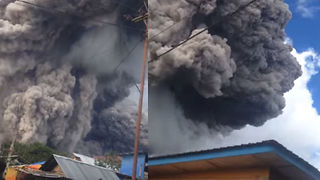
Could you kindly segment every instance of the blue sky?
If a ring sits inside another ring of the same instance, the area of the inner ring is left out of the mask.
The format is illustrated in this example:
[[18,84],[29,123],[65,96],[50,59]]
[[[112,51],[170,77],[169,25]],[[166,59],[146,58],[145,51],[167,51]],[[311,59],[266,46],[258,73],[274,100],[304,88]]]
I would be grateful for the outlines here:
[[[299,52],[305,51],[311,48],[316,52],[320,52],[320,0],[287,0],[284,2],[288,3],[292,12],[292,19],[289,23],[286,29],[287,35],[292,39],[294,48]],[[307,85],[312,95],[313,102],[313,106],[316,108],[318,113],[320,114],[320,73],[312,76],[310,80]]]

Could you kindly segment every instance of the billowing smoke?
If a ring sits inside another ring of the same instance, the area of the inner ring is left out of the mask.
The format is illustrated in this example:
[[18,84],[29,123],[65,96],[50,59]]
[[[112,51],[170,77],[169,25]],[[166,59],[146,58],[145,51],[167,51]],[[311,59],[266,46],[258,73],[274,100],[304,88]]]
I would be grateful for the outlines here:
[[[134,147],[134,142],[132,138],[135,137],[135,128],[137,116],[137,110],[136,105],[132,100],[126,99],[121,102],[116,104],[112,107],[104,110],[95,117],[95,120],[92,126],[94,130],[88,134],[87,139],[94,139],[94,141],[84,141],[82,149],[87,149],[85,153],[90,154],[99,153],[99,150],[108,149],[116,149],[117,151],[124,152],[128,151],[128,147]],[[141,133],[141,144],[146,145],[148,137],[147,122],[147,118],[144,114],[142,118]],[[144,146],[140,151],[146,151],[146,146]],[[107,139],[106,136],[111,136]],[[89,149],[84,147],[91,147]],[[121,119],[121,121],[118,120]]]
[[[190,141],[208,133],[225,135],[233,129],[238,129],[247,125],[260,126],[268,120],[281,114],[285,104],[283,94],[292,88],[295,80],[301,75],[300,65],[290,53],[292,49],[289,45],[284,43],[285,37],[284,29],[291,16],[288,6],[281,0],[258,0],[250,4],[251,0],[183,0],[179,1],[161,0],[150,0],[149,5],[150,17],[149,21],[150,51],[149,76],[150,90],[150,108],[150,143],[153,151],[161,151],[165,142],[172,150],[180,151],[178,143],[164,135],[160,138],[154,134],[168,134],[171,128],[171,137],[181,135],[192,143],[197,141]],[[203,30],[204,28],[208,29],[170,52],[162,55],[167,51],[181,42]],[[168,130],[164,124],[171,124]]]
[[[133,112],[135,103],[129,105],[121,102],[129,95],[129,88],[139,82],[138,78],[141,70],[142,48],[141,38],[144,32],[144,22],[132,23],[123,16],[137,16],[139,8],[144,7],[143,3],[139,1],[87,0],[75,1],[58,0],[54,1],[44,0],[18,1],[12,0],[5,0],[0,2],[0,99],[2,103],[0,107],[0,135],[2,140],[8,140],[16,136],[19,142],[40,142],[62,150],[72,152],[76,148],[83,148],[84,143],[99,144],[94,147],[97,151],[88,150],[88,146],[82,151],[89,151],[93,153],[113,150],[130,151],[133,147],[122,145],[134,139],[131,133],[126,134],[127,129],[134,126],[127,127],[127,121],[131,123],[136,116]],[[102,134],[103,138],[95,138],[99,135],[86,137],[90,134],[102,133],[97,124],[105,124],[118,129],[116,131],[123,132],[122,139],[112,131]],[[120,111],[112,114],[113,109],[120,108],[118,104],[123,104]],[[113,145],[105,144],[105,141],[119,143]],[[134,48],[130,56],[126,56]]]

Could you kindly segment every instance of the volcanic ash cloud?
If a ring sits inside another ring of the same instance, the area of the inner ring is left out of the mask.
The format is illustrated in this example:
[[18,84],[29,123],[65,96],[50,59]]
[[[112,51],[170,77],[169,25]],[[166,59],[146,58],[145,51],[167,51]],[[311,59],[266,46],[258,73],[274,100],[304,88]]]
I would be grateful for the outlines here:
[[[225,0],[183,0],[179,1],[161,0],[150,0],[149,7],[150,17],[149,22],[150,50],[149,77],[150,89],[149,93],[155,100],[149,101],[150,107],[157,109],[162,113],[150,111],[149,116],[151,120],[150,133],[158,127],[162,127],[163,114],[167,113],[166,107],[160,102],[175,102],[176,111],[180,111],[183,118],[170,118],[178,122],[176,128],[179,134],[185,125],[192,123],[188,128],[192,136],[201,136],[197,129],[205,124],[209,131],[226,133],[225,129],[239,129],[248,124],[259,126],[268,120],[281,114],[285,104],[283,94],[292,88],[295,80],[301,75],[300,65],[290,53],[292,49],[290,45],[284,43],[285,39],[284,29],[291,16],[288,6],[281,0],[258,0],[239,11],[236,11],[251,1]],[[211,28],[166,54],[162,54],[179,43],[207,27]],[[160,142],[159,138],[150,138],[151,145],[156,147]],[[164,94],[169,94],[170,101],[156,100]]]
[[[131,24],[122,17],[125,13],[134,15],[135,12],[111,0],[55,1],[41,0],[25,1],[4,0],[0,2],[0,100],[2,104],[0,108],[0,140],[7,141],[16,136],[18,141],[26,143],[37,141],[65,151],[72,152],[76,147],[80,147],[86,141],[96,144],[104,144],[103,140],[94,137],[86,138],[91,131],[95,131],[94,121],[100,122],[100,114],[119,103],[129,95],[129,88],[140,81],[137,78],[140,73],[140,68],[142,56],[142,43],[138,43],[143,32],[135,29],[143,29],[144,26]],[[135,117],[135,113],[129,118],[125,118],[120,112],[114,116],[114,120],[109,122],[111,126],[119,120],[123,124]],[[138,47],[116,72],[115,68],[136,43]],[[117,150],[130,151],[133,147],[113,146],[98,150],[102,152],[112,149]],[[130,7],[139,9],[137,1],[133,2],[118,1],[122,4],[128,3]],[[116,140],[126,142],[134,138],[128,135]],[[105,134],[105,141],[112,141],[112,135]],[[134,65],[129,70],[127,61]],[[130,31],[127,26],[134,26]],[[123,115],[129,113],[122,110]],[[108,121],[108,117],[103,120]]]

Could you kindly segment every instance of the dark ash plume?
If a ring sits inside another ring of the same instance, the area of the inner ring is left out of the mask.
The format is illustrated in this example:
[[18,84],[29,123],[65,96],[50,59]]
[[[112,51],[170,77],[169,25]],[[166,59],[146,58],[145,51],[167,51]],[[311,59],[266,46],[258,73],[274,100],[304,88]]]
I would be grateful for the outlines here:
[[[117,149],[118,152],[126,153],[132,150],[133,152],[135,133],[135,128],[137,116],[137,109],[136,104],[128,99],[116,104],[112,107],[104,110],[96,116],[92,126],[93,131],[88,134],[85,140],[83,145],[83,149],[86,149],[88,154],[93,154],[92,148],[85,148],[91,146],[97,147],[93,149]],[[144,114],[142,118],[141,133],[141,142],[140,151],[147,151],[147,143],[148,135],[147,122],[147,118]]]
[[[17,140],[23,142],[32,142],[37,141],[59,149],[71,152],[82,144],[88,134],[96,129],[96,121],[101,122],[97,117],[128,96],[129,88],[138,82],[142,52],[142,43],[138,44],[143,33],[143,23],[135,24],[129,22],[122,16],[125,14],[135,16],[142,5],[139,1],[131,1],[125,6],[119,4],[127,4],[126,0],[119,1],[107,0],[93,0],[73,1],[57,0],[53,1],[45,0],[22,1],[6,0],[0,2],[0,100],[3,104],[0,108],[0,125],[6,127],[0,129],[1,140],[8,140],[12,137],[17,136]],[[137,43],[137,48],[123,65],[116,72],[114,70],[123,58]],[[115,145],[111,147],[106,146],[98,151],[102,152],[107,150],[120,148]],[[111,134],[105,138],[112,142],[115,136]],[[113,126],[117,121],[104,122]],[[129,149],[133,147],[121,147],[121,149]],[[96,140],[98,144],[104,142]],[[110,121],[106,117],[104,121]],[[121,138],[116,140],[121,142]]]
[[[154,87],[150,89],[150,96],[157,96],[152,89],[169,89],[176,103],[177,109],[181,109],[185,121],[191,121],[195,124],[204,124],[218,132],[221,126],[237,129],[247,125],[261,126],[268,120],[281,114],[285,104],[283,94],[292,88],[295,80],[301,75],[300,65],[290,53],[293,48],[284,43],[285,37],[284,29],[291,16],[288,6],[281,0],[259,0],[227,19],[221,20],[225,16],[234,12],[239,8],[251,1],[225,0],[184,0],[180,1],[158,0],[151,0],[149,4],[150,11],[149,28],[150,26],[149,36],[153,37],[167,27],[176,23],[173,27],[150,40],[150,56],[152,60],[149,64],[149,83]],[[198,32],[205,27],[210,27],[208,31],[203,33],[167,54],[159,57],[158,56],[185,39]],[[159,114],[151,111],[149,116],[152,120],[151,124],[162,123]],[[161,106],[157,101],[151,102],[156,109]],[[150,143],[157,143],[160,141],[150,139]],[[151,125],[150,133],[152,132],[155,125]]]

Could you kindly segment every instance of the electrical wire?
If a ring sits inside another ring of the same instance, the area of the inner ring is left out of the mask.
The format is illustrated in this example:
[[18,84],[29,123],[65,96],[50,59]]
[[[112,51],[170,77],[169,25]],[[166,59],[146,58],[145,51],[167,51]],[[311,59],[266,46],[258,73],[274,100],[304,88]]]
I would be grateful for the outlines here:
[[214,26],[222,22],[226,19],[230,18],[231,17],[240,11],[244,9],[252,4],[259,0],[253,0],[248,3],[240,7],[235,11],[227,15],[226,16],[221,18],[217,21],[208,27],[193,35],[177,44],[173,46],[173,47],[159,55],[157,55],[155,59],[149,60],[148,63],[150,63],[154,61],[162,56],[167,54],[174,50],[185,43],[199,35],[208,30]]
[[[117,71],[120,67],[128,58],[138,46],[141,42],[144,42],[141,40],[139,41],[133,46],[125,57],[121,59],[119,63],[114,69],[114,73],[118,72]],[[137,89],[140,94],[140,89],[136,83],[135,86]]]
[[[21,0],[17,0],[15,1],[20,2],[28,5],[42,10],[49,13],[56,15],[58,14],[59,16],[62,15],[74,16],[75,17],[82,18],[82,17],[77,15],[68,13],[66,12],[54,10],[52,10],[46,7],[37,5],[37,4],[32,3],[27,1]],[[146,30],[138,28],[137,28],[130,26],[117,24],[117,23],[108,22],[100,20],[95,19],[90,21],[102,24],[115,26],[121,28],[125,27],[131,29],[143,32]],[[17,5],[22,5],[23,7],[23,4],[19,4]]]
[[173,27],[181,22],[181,21],[177,23],[173,23],[172,25],[168,26],[158,33],[154,35],[152,37],[151,36],[149,40],[153,40],[154,38],[167,31]]
[[115,67],[114,72],[116,72],[119,68],[128,58],[132,53],[138,46],[142,41],[142,40],[138,41],[133,47],[134,48],[131,48],[126,56],[120,60],[119,64]]
[[[75,16],[77,15],[71,14],[69,14],[65,12],[59,12],[53,11],[45,7],[41,6],[38,5],[27,1],[22,0],[18,0],[16,1],[21,2],[29,5],[40,9],[47,12],[54,14],[58,14],[56,13],[62,14],[66,14],[71,16]],[[116,66],[113,72],[116,73],[116,72],[119,68],[128,58],[138,46],[142,41],[143,40],[140,40],[131,48],[126,56],[120,60],[119,64]],[[94,21],[105,24],[117,26],[121,26],[119,24],[107,22],[95,20]],[[141,29],[130,27],[132,26],[125,26],[125,27],[142,31],[146,31]],[[137,89],[139,93],[140,91],[140,90],[136,83],[135,86]],[[122,5],[124,5],[120,3],[118,3],[116,4]],[[96,56],[92,56],[90,59],[95,57]],[[116,3],[115,1],[114,3]],[[126,7],[128,7],[127,5]]]

